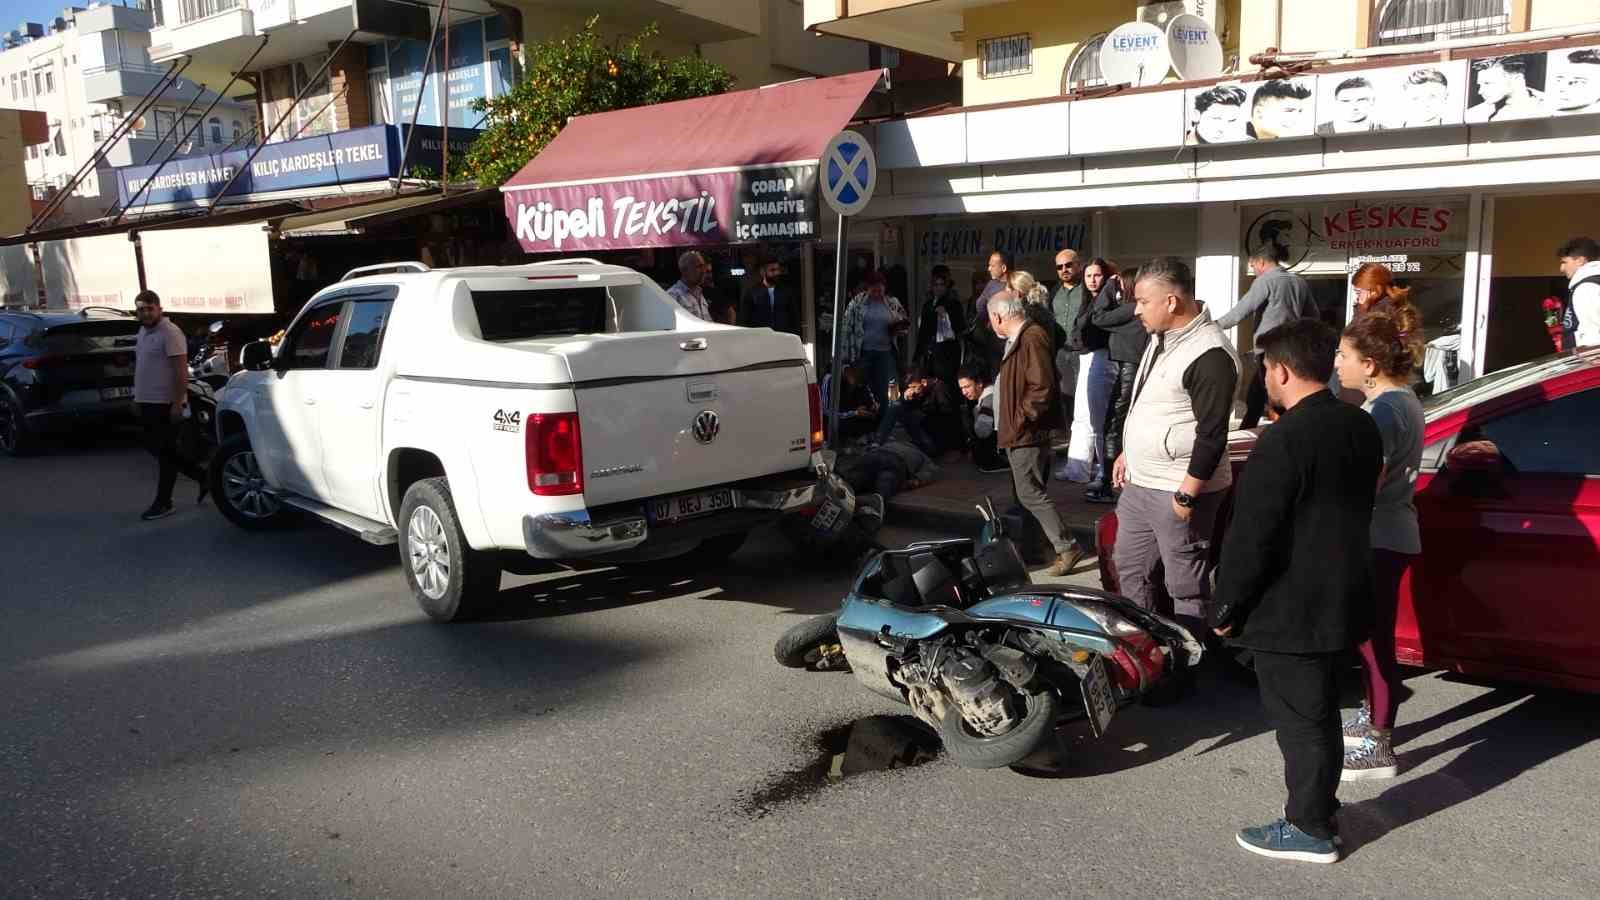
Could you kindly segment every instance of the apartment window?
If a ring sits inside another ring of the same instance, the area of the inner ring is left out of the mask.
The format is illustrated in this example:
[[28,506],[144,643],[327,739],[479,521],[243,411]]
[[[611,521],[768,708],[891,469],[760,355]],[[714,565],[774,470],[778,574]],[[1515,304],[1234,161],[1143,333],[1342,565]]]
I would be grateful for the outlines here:
[[29,97],[29,78],[27,73],[20,73],[21,96],[24,100]]
[[66,149],[63,131],[58,130],[55,135],[53,145],[55,154],[59,156],[66,156]]
[[181,22],[188,22],[225,12],[241,6],[241,0],[181,0],[179,17]]
[[209,121],[209,125],[212,143],[220,144],[224,142],[222,126],[222,120],[218,117],[212,117]]
[[374,125],[391,124],[395,122],[390,105],[387,68],[370,70],[368,74],[368,91],[370,107],[370,124]]
[[242,123],[238,120],[234,120],[231,122],[232,128],[232,139],[236,142],[242,138],[243,134]]
[[34,70],[33,75],[33,92],[36,97],[43,95],[43,70]]
[[1429,42],[1442,39],[1506,33],[1509,26],[1510,0],[1390,0],[1380,4],[1375,13],[1375,43],[1379,45],[1393,45]]
[[1106,83],[1100,63],[1100,52],[1108,33],[1104,32],[1092,37],[1079,46],[1070,58],[1064,73],[1062,89],[1063,93],[1085,88],[1101,86]]
[[55,89],[53,81],[53,71],[47,68],[44,72],[44,82],[46,93],[53,93]]
[[978,41],[979,78],[996,78],[1029,73],[1032,69],[1032,47],[1030,34],[1020,34],[987,39]]

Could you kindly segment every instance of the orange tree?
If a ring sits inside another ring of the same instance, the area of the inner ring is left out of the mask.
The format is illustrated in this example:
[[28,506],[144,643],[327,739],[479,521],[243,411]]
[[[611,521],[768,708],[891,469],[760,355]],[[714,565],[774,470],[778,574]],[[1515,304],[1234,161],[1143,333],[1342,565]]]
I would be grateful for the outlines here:
[[579,115],[722,93],[731,87],[734,79],[724,68],[694,56],[666,57],[644,46],[657,30],[653,24],[609,44],[599,33],[597,16],[574,34],[529,46],[525,75],[509,92],[493,99],[473,101],[473,109],[484,116],[484,133],[475,141],[465,160],[466,175],[485,187],[502,184],[555,137],[568,118]]

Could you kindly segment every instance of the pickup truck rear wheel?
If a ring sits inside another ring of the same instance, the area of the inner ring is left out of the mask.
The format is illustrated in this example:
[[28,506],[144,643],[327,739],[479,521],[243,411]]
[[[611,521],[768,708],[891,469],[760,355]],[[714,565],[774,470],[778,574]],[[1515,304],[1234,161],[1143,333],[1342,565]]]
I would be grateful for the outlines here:
[[247,435],[238,434],[224,441],[213,457],[207,472],[210,492],[218,509],[229,521],[247,530],[265,530],[283,526],[291,515],[276,495],[268,490]]
[[481,614],[497,598],[501,572],[493,553],[474,550],[467,543],[455,511],[447,480],[441,477],[415,482],[405,493],[399,519],[399,548],[407,582],[423,611],[435,621],[447,623],[466,620]]

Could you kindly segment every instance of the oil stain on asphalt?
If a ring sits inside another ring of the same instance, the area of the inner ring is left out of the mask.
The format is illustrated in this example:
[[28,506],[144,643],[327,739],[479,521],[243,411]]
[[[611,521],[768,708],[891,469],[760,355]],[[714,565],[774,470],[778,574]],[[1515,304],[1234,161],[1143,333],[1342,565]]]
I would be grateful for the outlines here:
[[778,775],[758,787],[743,793],[736,802],[737,811],[752,820],[765,817],[782,806],[806,802],[824,788],[863,773],[917,766],[936,758],[942,748],[936,732],[911,716],[880,715],[867,717],[826,729],[815,740],[815,756],[804,766]]

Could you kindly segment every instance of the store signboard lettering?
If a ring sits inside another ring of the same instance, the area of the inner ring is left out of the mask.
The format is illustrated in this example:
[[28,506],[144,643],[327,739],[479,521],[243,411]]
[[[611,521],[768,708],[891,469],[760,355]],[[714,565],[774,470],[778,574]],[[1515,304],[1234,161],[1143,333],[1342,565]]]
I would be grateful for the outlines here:
[[1369,199],[1300,207],[1264,207],[1246,211],[1244,218],[1243,250],[1246,255],[1258,247],[1270,244],[1278,246],[1291,268],[1304,264],[1322,269],[1333,267],[1342,270],[1348,259],[1357,256],[1385,257],[1392,255],[1451,255],[1465,252],[1467,244],[1467,213],[1465,200],[1417,201],[1389,201]]
[[[175,159],[162,166],[133,166],[116,169],[119,199],[125,205],[137,198],[138,205],[191,204],[213,198],[233,179],[227,195],[234,196],[386,179],[397,176],[406,129],[388,124],[332,133],[266,145],[252,160],[250,149]],[[407,168],[421,165],[439,171],[441,166],[442,128],[418,125]],[[464,155],[480,132],[472,129],[451,129],[450,146],[452,155]],[[233,176],[248,162],[248,170]],[[141,195],[147,180],[151,184]]]
[[816,166],[802,165],[576,185],[512,189],[505,193],[506,213],[521,246],[529,253],[583,251],[651,247],[688,246],[809,239],[817,236]]
[[1087,246],[1088,232],[1087,220],[1082,216],[1065,214],[1046,217],[1006,217],[981,221],[936,221],[921,230],[916,242],[918,257],[932,263],[950,262],[956,263],[983,258],[995,250],[1001,250],[1020,260],[1046,256],[1053,257],[1058,250],[1070,248],[1082,251]]

